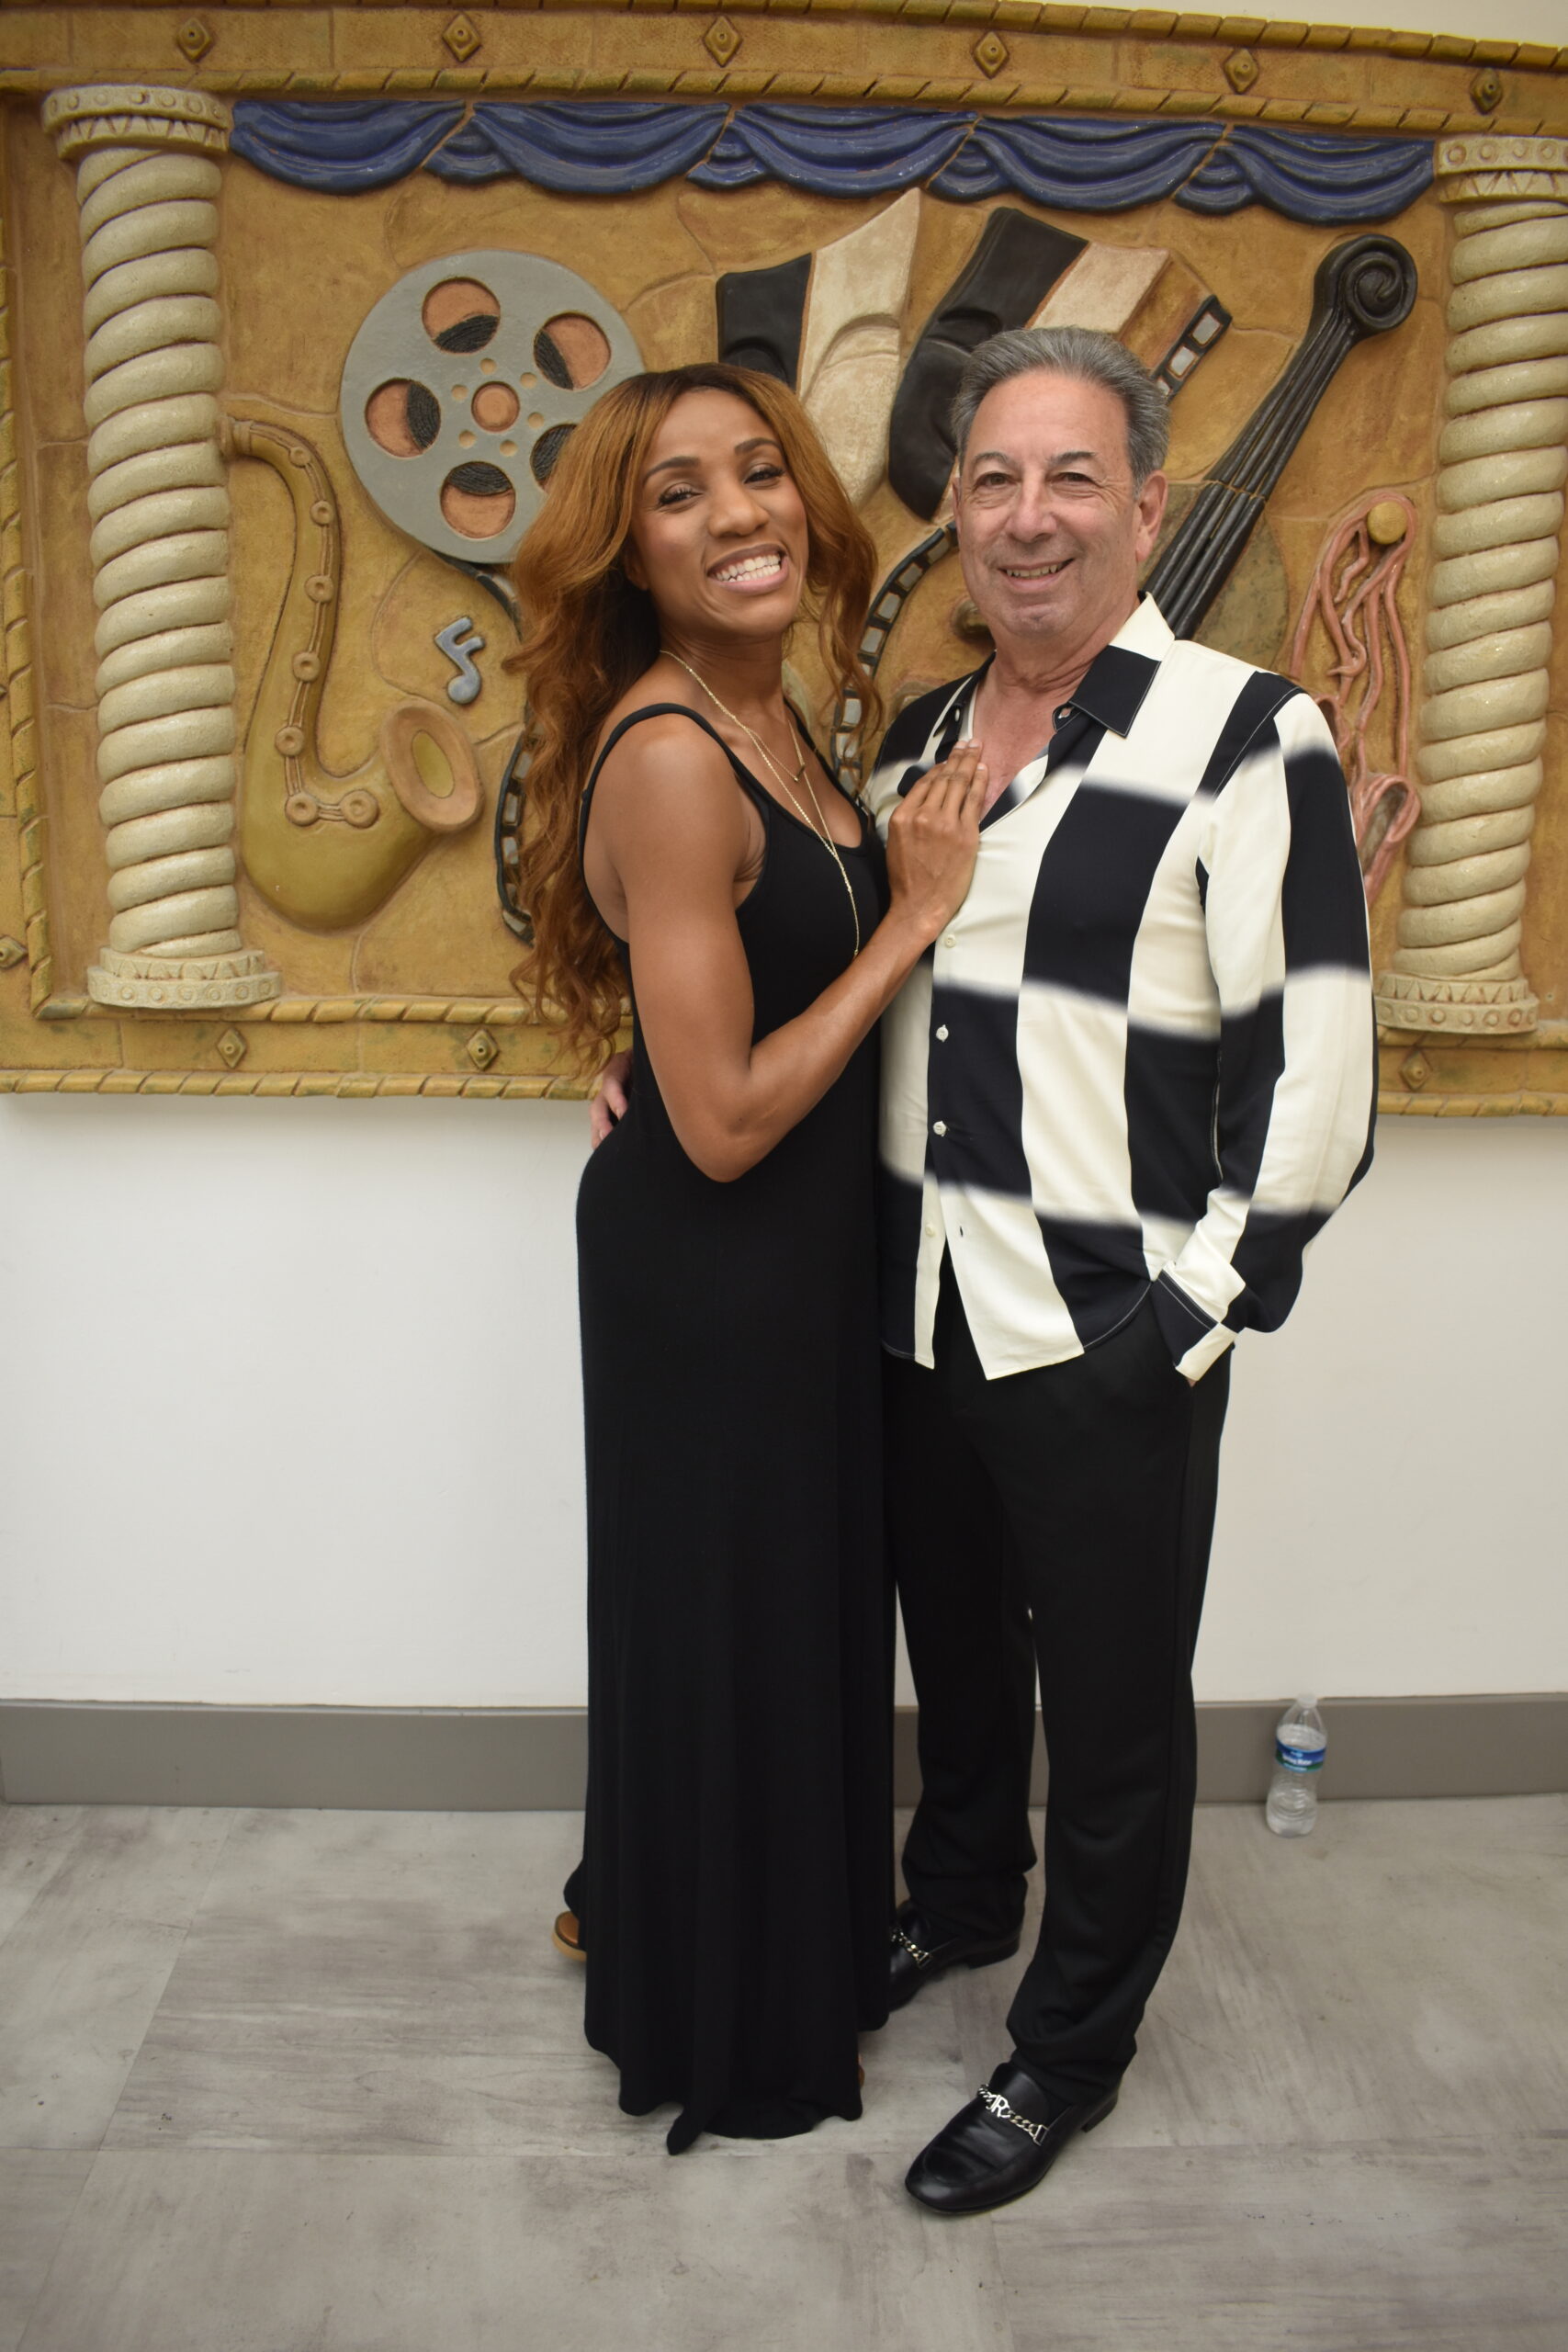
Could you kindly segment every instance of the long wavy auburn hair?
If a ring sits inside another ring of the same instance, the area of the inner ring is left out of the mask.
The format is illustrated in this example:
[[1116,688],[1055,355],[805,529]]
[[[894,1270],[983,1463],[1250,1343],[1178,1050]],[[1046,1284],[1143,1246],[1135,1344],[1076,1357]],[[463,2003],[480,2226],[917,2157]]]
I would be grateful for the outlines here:
[[837,695],[859,698],[859,733],[874,729],[880,711],[874,687],[860,659],[859,641],[875,580],[875,551],[799,401],[780,382],[750,370],[714,362],[637,376],[607,392],[573,432],[552,471],[543,508],[521,544],[513,569],[524,624],[521,649],[505,665],[525,678],[529,711],[526,829],[519,847],[519,889],[535,928],[532,963],[517,982],[537,1017],[560,1032],[568,1051],[584,1069],[602,1066],[623,1017],[625,979],[618,951],[586,891],[579,858],[579,812],[597,737],[609,711],[660,652],[660,631],[651,595],[631,583],[621,564],[650,446],[676,401],[687,393],[713,390],[733,394],[753,407],[778,442],[805,506],[808,535],[805,612],[815,618],[824,662]]

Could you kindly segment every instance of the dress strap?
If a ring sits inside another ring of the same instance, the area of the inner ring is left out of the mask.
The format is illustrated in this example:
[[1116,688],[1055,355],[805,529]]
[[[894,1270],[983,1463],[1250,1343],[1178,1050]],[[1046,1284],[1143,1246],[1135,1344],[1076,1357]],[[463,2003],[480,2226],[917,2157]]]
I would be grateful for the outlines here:
[[580,860],[582,854],[592,796],[604,763],[622,737],[632,728],[645,719],[670,715],[684,717],[708,734],[724,752],[739,781],[759,805],[766,820],[770,798],[710,722],[686,704],[655,703],[627,713],[613,729],[594,763],[581,797],[578,834]]

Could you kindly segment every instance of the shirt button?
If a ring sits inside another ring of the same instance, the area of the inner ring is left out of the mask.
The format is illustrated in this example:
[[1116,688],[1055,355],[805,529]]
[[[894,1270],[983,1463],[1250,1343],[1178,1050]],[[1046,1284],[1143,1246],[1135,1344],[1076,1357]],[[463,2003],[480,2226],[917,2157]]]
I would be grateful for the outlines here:
[[935,1035],[937,1040],[942,1042],[948,1041],[949,1030],[945,1023],[937,1028]]
[[942,942],[943,947],[951,951],[955,945],[955,935],[950,932],[944,938]]
[[932,1132],[939,1136],[945,1136],[947,1130],[945,1122],[939,1120],[933,1123]]
[[925,1237],[933,1238],[936,1237],[938,1228],[933,1222],[928,1222],[924,1227]]

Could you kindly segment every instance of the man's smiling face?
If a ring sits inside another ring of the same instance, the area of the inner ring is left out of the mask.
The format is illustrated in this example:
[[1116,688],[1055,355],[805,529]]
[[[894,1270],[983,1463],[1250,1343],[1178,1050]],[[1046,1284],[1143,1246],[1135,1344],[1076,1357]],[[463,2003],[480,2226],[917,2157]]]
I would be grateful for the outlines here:
[[1119,397],[1104,386],[1045,370],[1032,370],[995,387],[975,414],[953,497],[962,566],[968,592],[998,643],[1010,639],[1049,654],[1091,656],[1119,630],[1136,603],[1138,570],[1155,544],[1166,501],[1166,478],[1157,472],[1134,494],[1127,449],[1125,412]]

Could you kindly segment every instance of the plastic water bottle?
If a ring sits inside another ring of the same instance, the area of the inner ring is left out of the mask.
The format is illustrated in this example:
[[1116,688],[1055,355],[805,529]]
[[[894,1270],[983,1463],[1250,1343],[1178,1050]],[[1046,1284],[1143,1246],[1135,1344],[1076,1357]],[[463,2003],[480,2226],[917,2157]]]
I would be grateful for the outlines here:
[[1291,1704],[1276,1728],[1275,1766],[1266,1803],[1266,1820],[1269,1829],[1284,1838],[1309,1835],[1315,1824],[1317,1812],[1317,1776],[1324,1763],[1327,1735],[1315,1698],[1305,1696]]

